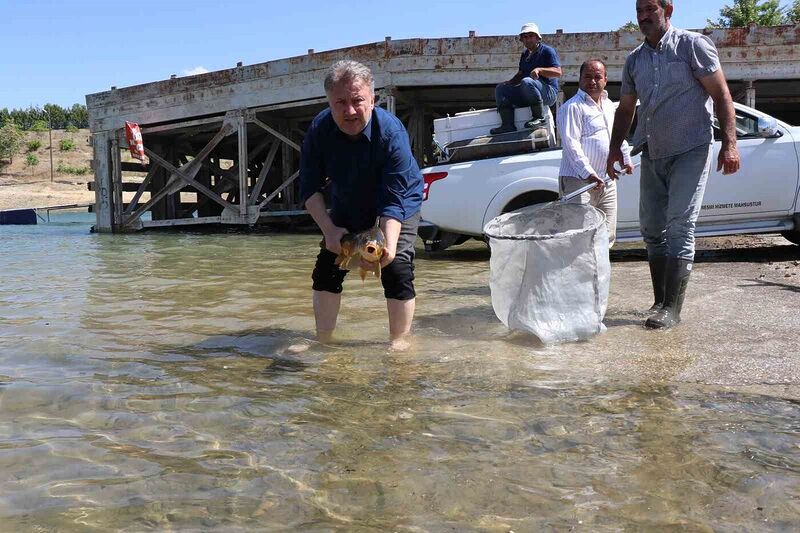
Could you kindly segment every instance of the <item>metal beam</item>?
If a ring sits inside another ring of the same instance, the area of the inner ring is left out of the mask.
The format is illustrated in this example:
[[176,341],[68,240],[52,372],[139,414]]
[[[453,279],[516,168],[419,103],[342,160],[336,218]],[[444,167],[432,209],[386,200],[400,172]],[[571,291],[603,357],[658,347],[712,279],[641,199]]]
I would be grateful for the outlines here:
[[263,186],[266,181],[267,174],[271,167],[278,151],[281,145],[280,141],[275,141],[272,145],[263,165],[256,182],[251,192],[249,203],[253,204],[261,193]]
[[171,173],[170,179],[158,193],[152,194],[150,199],[145,205],[138,209],[124,221],[125,227],[138,218],[164,196],[173,193],[174,181],[182,180],[225,208],[233,206],[207,187],[196,181],[194,177],[199,170],[201,161],[206,158],[221,140],[230,133],[233,128],[230,120],[226,118],[220,130],[209,142],[194,159],[179,169],[145,146],[145,152],[151,160]]
[[287,137],[282,134],[259,119],[253,114],[250,119],[250,120],[263,129],[276,137],[299,152],[301,150],[300,146],[296,143],[292,141]]

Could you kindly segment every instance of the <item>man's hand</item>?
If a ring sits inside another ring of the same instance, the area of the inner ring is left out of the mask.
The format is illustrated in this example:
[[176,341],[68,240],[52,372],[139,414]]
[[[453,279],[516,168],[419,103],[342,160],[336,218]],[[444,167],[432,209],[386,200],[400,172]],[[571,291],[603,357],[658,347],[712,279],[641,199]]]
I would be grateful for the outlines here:
[[344,235],[348,233],[347,229],[336,226],[332,226],[331,229],[324,233],[325,245],[327,250],[337,255],[341,254],[341,240]]
[[380,261],[381,268],[383,268],[390,264],[394,259],[396,255],[396,249],[389,250],[388,245],[384,250],[383,254]]
[[620,167],[626,170],[630,169],[629,174],[633,170],[632,166],[624,163],[624,157],[621,148],[613,148],[609,150],[609,155],[607,159],[607,165],[606,169],[608,176],[612,179],[618,179],[619,173],[615,165],[618,163]]
[[597,176],[596,174],[592,174],[586,178],[586,181],[592,181],[596,182],[596,186],[594,188],[600,191],[604,189],[605,185],[605,181]]
[[530,77],[534,80],[539,79],[538,68],[534,68],[530,73]]
[[735,145],[731,146],[723,146],[719,153],[717,171],[721,170],[724,175],[732,174],[738,171],[740,167],[740,158],[737,147]]

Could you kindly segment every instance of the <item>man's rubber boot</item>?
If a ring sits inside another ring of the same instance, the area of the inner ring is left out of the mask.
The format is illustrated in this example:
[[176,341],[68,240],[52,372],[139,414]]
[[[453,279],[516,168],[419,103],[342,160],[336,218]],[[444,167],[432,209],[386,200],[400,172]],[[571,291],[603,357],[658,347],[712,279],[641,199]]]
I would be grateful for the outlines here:
[[495,135],[513,132],[517,130],[514,124],[514,107],[502,107],[497,109],[501,119],[501,126],[490,130],[490,134]]
[[649,267],[650,271],[654,297],[654,304],[649,308],[648,313],[654,313],[658,311],[662,308],[664,299],[665,279],[665,273],[667,258],[666,256],[654,256],[648,258]]
[[531,129],[535,129],[539,127],[544,126],[545,122],[544,115],[544,106],[541,102],[530,105],[532,117],[529,121],[525,122],[524,127]]
[[694,261],[677,258],[668,258],[666,262],[665,273],[664,299],[662,308],[646,320],[645,327],[652,329],[665,329],[670,328],[678,324],[687,286]]

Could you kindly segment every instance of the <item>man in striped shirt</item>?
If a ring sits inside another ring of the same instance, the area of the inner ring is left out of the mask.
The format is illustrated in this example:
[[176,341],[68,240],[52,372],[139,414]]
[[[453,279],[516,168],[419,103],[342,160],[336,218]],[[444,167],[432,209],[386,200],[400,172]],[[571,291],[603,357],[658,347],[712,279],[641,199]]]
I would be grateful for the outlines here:
[[[607,185],[604,180],[615,110],[615,106],[604,90],[607,84],[606,67],[600,59],[589,59],[580,66],[579,91],[560,107],[557,114],[557,122],[563,149],[560,171],[560,189],[562,195],[572,192],[592,182],[598,183],[595,188],[576,197],[573,202],[587,203],[603,211],[606,215],[610,248],[614,243],[616,234],[617,204],[616,184],[613,180]],[[623,169],[627,174],[632,172],[629,146],[624,142],[623,149],[624,158]]]

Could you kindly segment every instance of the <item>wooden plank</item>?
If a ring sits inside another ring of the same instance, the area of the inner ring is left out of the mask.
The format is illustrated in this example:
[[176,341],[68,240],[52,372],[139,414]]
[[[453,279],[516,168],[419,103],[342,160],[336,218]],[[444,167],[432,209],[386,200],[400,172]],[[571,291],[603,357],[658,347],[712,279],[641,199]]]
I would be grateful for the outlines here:
[[157,165],[152,165],[146,177],[141,183],[138,188],[133,198],[128,206],[125,210],[125,216],[130,215],[133,209],[137,206],[140,199],[144,192],[148,190],[148,187],[154,176],[157,171]]
[[140,128],[143,134],[157,133],[176,130],[195,126],[206,125],[223,122],[225,118],[225,114],[220,116],[198,119],[177,121],[166,124],[154,126],[147,126]]
[[187,218],[153,221],[142,221],[141,223],[143,228],[170,227],[202,224],[221,223],[221,217],[216,216],[214,217]]
[[121,162],[121,168],[123,172],[144,173],[149,172],[149,165],[143,165],[138,162]]
[[283,210],[279,211],[261,211],[258,218],[265,218],[287,216],[305,215],[309,212],[305,210]]
[[32,209],[39,210],[49,211],[52,210],[57,210],[80,209],[87,208],[96,204],[92,204],[83,203],[81,204],[66,204],[50,206],[36,207]]
[[[122,181],[122,192],[136,192],[139,188],[141,182],[134,182]],[[95,181],[87,182],[87,189],[90,191],[96,192],[97,185]],[[149,190],[149,188],[145,190]]]

